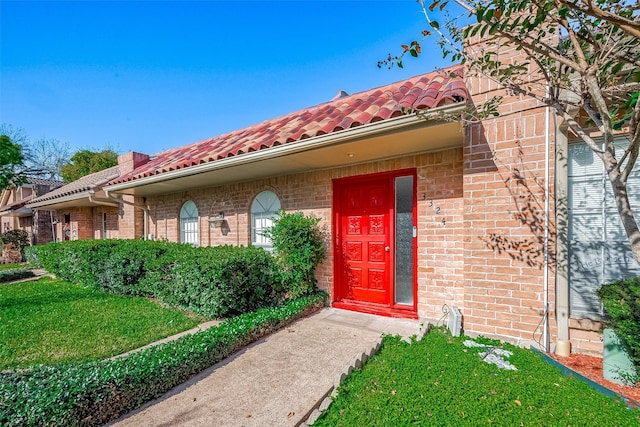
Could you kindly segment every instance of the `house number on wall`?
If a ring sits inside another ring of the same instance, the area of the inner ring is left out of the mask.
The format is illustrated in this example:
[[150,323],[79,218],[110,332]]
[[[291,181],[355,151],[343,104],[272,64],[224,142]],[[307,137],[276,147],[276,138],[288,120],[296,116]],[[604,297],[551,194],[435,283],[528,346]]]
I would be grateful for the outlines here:
[[[440,223],[442,227],[446,226],[446,220],[444,216],[439,220],[438,220],[437,216],[440,215],[441,209],[441,208],[434,203],[433,199],[429,199],[428,202],[429,206],[433,209],[435,213],[434,217],[434,221]],[[425,200],[426,199],[426,195],[424,195]]]

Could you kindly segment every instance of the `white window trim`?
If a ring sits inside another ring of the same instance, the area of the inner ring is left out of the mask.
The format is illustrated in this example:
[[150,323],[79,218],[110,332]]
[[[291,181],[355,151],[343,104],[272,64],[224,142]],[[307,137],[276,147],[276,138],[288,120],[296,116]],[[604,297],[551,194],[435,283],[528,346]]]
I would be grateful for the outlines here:
[[256,195],[252,202],[250,212],[251,221],[250,225],[251,229],[251,245],[261,247],[269,251],[273,249],[272,241],[262,234],[263,230],[273,225],[273,219],[281,209],[281,203],[277,194],[270,190],[265,190]]
[[[199,246],[200,242],[199,233],[199,214],[197,206],[193,200],[189,200],[184,202],[180,210],[179,218],[180,234],[180,242],[192,244],[194,246]],[[192,207],[192,213],[187,211]],[[195,213],[195,216],[191,215]],[[192,216],[185,216],[190,215]]]

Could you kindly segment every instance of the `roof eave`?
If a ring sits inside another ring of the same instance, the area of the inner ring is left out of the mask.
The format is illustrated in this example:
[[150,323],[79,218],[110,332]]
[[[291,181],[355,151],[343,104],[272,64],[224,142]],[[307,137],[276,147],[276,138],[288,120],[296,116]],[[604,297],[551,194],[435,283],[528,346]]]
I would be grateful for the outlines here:
[[3,211],[0,211],[0,216],[15,217],[27,217],[32,215],[33,211],[30,209],[22,207],[23,208],[11,209]]
[[26,207],[37,209],[46,206],[50,206],[72,201],[74,201],[87,198],[88,199],[91,193],[101,189],[106,183],[116,178],[120,174],[109,176],[89,186],[86,186],[65,196],[59,197],[57,196],[51,197],[46,194],[39,197],[46,197],[46,200],[36,201],[31,203],[27,203]]
[[[422,124],[430,125],[442,121],[442,119],[431,119],[415,114],[411,114],[384,120],[318,136],[313,137],[293,143],[286,144],[244,154],[168,172],[161,173],[120,183],[105,186],[104,189],[110,192],[117,192],[138,187],[230,167],[253,163],[274,158],[281,157],[323,147],[344,143],[352,140],[365,138],[387,132],[392,132]],[[466,104],[463,102],[421,111],[436,117],[443,115],[460,113],[466,108]]]
[[88,199],[91,190],[86,190],[81,192],[72,194],[62,197],[58,197],[37,202],[32,203],[28,203],[26,206],[33,209],[38,209],[72,201],[84,199]]

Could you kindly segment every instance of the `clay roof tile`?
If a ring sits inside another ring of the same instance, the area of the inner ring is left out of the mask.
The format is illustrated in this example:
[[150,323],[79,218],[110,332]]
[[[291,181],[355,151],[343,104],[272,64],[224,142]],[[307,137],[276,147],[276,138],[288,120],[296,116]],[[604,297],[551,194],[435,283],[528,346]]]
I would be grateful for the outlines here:
[[199,164],[218,161],[229,157],[267,149],[284,144],[292,144],[313,137],[328,134],[342,130],[385,120],[405,114],[402,110],[413,109],[426,109],[457,102],[463,102],[468,96],[462,74],[462,66],[454,66],[446,69],[439,70],[385,86],[350,95],[343,91],[331,101],[311,107],[235,131],[197,142],[193,144],[159,153],[153,158],[130,173],[113,180],[110,184],[128,181],[180,168],[186,168]]

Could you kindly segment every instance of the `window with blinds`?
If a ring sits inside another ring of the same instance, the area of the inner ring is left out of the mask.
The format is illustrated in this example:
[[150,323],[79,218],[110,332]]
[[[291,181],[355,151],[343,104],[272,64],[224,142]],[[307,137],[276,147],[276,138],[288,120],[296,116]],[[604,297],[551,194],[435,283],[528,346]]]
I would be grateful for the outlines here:
[[[568,224],[570,308],[572,316],[581,317],[596,318],[602,315],[602,307],[595,293],[601,284],[622,278],[640,274],[640,269],[633,256],[629,242],[620,219],[610,183],[606,175],[603,164],[594,152],[584,143],[569,144],[568,169],[568,198],[569,220]],[[628,193],[633,212],[640,212],[640,171],[637,165],[628,181]],[[619,160],[629,142],[624,137],[616,141],[616,153]]]
[[181,243],[188,243],[194,246],[199,246],[198,219],[198,210],[196,204],[192,201],[186,201],[183,205],[180,211],[180,239]]

